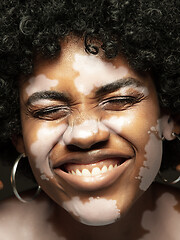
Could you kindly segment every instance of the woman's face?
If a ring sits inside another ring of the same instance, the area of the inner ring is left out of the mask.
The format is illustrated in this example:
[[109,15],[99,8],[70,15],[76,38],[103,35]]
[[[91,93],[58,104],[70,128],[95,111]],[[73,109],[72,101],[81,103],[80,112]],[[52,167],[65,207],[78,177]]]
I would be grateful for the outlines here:
[[125,60],[121,56],[111,60],[106,59],[100,54],[96,56],[87,54],[84,49],[84,44],[80,39],[63,41],[61,55],[55,60],[44,60],[38,58],[33,76],[20,79],[20,95],[22,127],[24,150],[28,158],[37,182],[48,195],[77,219],[83,223],[90,225],[104,225],[114,222],[126,213],[140,195],[149,187],[156,175],[160,166],[162,153],[162,143],[161,138],[163,130],[156,91],[150,75],[139,75],[130,68]]

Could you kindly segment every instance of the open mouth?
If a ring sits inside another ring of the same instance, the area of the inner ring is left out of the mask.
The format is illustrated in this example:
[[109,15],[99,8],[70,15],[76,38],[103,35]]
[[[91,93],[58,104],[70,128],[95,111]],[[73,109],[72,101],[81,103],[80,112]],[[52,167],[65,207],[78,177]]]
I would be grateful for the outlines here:
[[100,154],[93,153],[84,155],[82,154],[70,154],[67,158],[61,159],[53,166],[53,170],[60,184],[62,184],[62,180],[63,180],[74,188],[80,191],[93,191],[100,190],[109,186],[115,182],[119,177],[123,176],[126,171],[133,161],[133,155],[126,155],[115,153],[116,154],[108,153],[108,151]]
[[112,170],[116,168],[126,161],[126,159],[124,158],[119,158],[117,159],[108,159],[99,161],[94,163],[86,164],[67,163],[64,164],[59,168],[63,171],[69,174],[76,175],[74,176],[92,177],[105,173]]

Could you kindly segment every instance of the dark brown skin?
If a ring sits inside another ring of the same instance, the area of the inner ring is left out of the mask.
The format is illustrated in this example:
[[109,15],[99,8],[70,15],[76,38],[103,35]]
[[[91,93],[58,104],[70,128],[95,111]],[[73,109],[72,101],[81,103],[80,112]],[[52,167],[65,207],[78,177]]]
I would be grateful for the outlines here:
[[3,183],[4,182],[0,181],[0,190],[4,189],[3,188]]

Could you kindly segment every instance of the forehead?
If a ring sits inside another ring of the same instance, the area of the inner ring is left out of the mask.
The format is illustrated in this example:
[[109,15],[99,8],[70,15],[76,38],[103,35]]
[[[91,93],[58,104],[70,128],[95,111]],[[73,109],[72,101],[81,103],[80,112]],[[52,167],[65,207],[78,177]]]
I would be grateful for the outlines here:
[[[87,95],[93,90],[93,88],[102,86],[121,79],[128,77],[133,77],[139,81],[136,81],[143,84],[141,85],[146,85],[145,83],[147,76],[145,78],[139,75],[132,70],[124,58],[120,56],[110,60],[105,58],[102,52],[95,56],[86,52],[83,40],[79,39],[65,39],[61,44],[61,53],[56,59],[52,60],[43,59],[38,57],[35,63],[34,71],[32,76],[27,78],[23,82],[27,88],[27,95],[31,94],[36,91],[51,90],[46,88],[54,89],[58,87],[65,87],[69,90],[71,89],[75,89],[84,94]],[[31,86],[35,86],[32,89]]]
[[127,64],[125,60],[121,57],[117,57],[113,59],[109,59],[105,58],[103,51],[100,49],[100,51],[98,55],[96,55],[88,54],[85,50],[84,40],[73,38],[72,39],[66,38],[61,44],[61,52],[59,56],[55,59],[53,60],[47,60],[39,57],[35,63],[34,74],[35,75],[37,75],[43,72],[45,73],[47,77],[53,76],[52,75],[54,71],[54,74],[61,74],[61,70],[63,70],[63,75],[65,74],[69,75],[69,70],[71,70],[71,75],[74,70],[75,75],[77,75],[80,69],[82,71],[86,71],[86,74],[90,74],[97,70],[98,71],[99,69],[99,71],[103,68],[108,70],[112,70],[117,68],[120,66],[126,66]]

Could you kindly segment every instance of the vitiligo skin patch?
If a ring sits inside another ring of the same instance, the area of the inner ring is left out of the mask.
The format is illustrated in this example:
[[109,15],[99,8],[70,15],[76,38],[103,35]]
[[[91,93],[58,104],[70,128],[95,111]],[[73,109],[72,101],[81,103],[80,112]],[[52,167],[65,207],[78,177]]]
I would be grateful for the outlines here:
[[[123,66],[117,68],[111,63],[106,63],[100,60],[95,56],[89,55],[85,56],[85,55],[76,54],[75,57],[75,61],[73,65],[73,69],[77,71],[79,75],[74,81],[77,90],[85,95],[87,95],[92,91],[94,87],[98,87],[112,82],[112,79],[117,80],[124,77],[128,74],[128,69]],[[83,80],[86,79],[86,81]],[[96,78],[94,77],[97,76]]]
[[23,204],[19,202],[13,200],[5,199],[7,200],[1,203],[0,212],[0,240],[29,240],[36,239],[43,240],[41,239],[48,240],[50,239],[55,240],[69,240],[63,236],[63,233],[57,234],[52,223],[48,220],[52,217],[52,206],[46,201],[41,201],[39,202],[35,200],[27,204]]
[[98,134],[99,131],[107,131],[108,133],[108,130],[102,123],[97,121],[98,120],[92,119],[88,119],[79,124],[75,124],[74,126],[68,126],[68,127],[63,136],[63,140],[65,144],[70,144],[72,141],[72,139],[85,139],[83,140],[90,138],[94,135]]
[[29,84],[26,89],[26,92],[28,96],[32,95],[34,92],[45,91],[49,90],[53,87],[56,87],[58,84],[58,80],[48,79],[44,74],[40,74],[40,75],[33,77],[28,80]]
[[79,197],[74,197],[69,201],[63,202],[63,208],[65,208],[68,212],[72,212],[75,216],[79,217],[81,222],[87,225],[98,226],[100,226],[110,224],[116,221],[120,216],[120,211],[117,207],[116,202],[116,200],[110,200],[103,198],[96,197],[98,198],[96,198],[90,197],[88,202],[83,203],[80,199]]
[[139,87],[134,84],[130,85],[132,86],[123,87],[121,88],[119,93],[123,96],[129,95],[128,94],[128,92],[132,89],[134,90],[132,91],[137,91],[139,93],[143,94],[143,96],[147,97],[149,93],[147,88],[145,87],[140,87],[139,85]]
[[139,188],[145,192],[155,178],[157,174],[161,164],[162,150],[162,137],[164,137],[168,140],[172,140],[174,138],[170,135],[172,134],[173,126],[174,126],[173,121],[169,122],[169,117],[167,114],[157,121],[157,126],[151,128],[149,132],[150,136],[149,140],[145,148],[146,155],[145,153],[145,155],[146,161],[144,161],[144,165],[140,169],[139,176],[136,178],[141,180]]
[[[146,191],[155,178],[159,169],[161,164],[162,148],[162,142],[153,134],[155,133],[150,133],[150,137],[148,143],[145,148],[145,152],[146,152],[145,156],[146,160],[144,162],[142,167],[140,169],[139,174],[140,175],[136,178],[140,180],[140,183],[139,188],[144,191]],[[153,152],[152,150],[153,148]]]
[[132,114],[131,116],[120,116],[122,117],[113,116],[108,119],[106,119],[102,121],[106,127],[112,131],[116,132],[116,133],[120,134],[123,129],[124,128],[125,128],[130,124],[132,123],[133,118]]
[[[172,239],[175,240],[179,240],[180,217],[180,213],[173,208],[178,204],[178,203],[174,196],[175,195],[173,195],[169,193],[165,193],[157,200],[156,205],[156,209],[152,211],[145,211],[142,218],[142,223],[141,223],[143,228],[149,232],[140,239],[137,240],[150,240],[154,239],[163,240],[168,240]],[[158,224],[155,223],[156,220]]]
[[36,166],[40,171],[42,175],[41,174],[41,179],[44,180],[48,180],[53,177],[53,174],[50,168],[50,160],[47,151],[52,148],[53,144],[57,142],[58,137],[62,135],[62,134],[65,130],[67,126],[64,124],[60,124],[59,126],[53,127],[49,127],[45,122],[39,129],[37,133],[37,140],[33,143],[31,145],[31,152],[35,157]]
[[172,140],[173,138],[171,135],[173,127],[173,120],[172,122],[168,122],[169,116],[163,116],[162,118],[157,121],[157,125],[156,126],[152,126],[149,132],[149,140],[146,146],[145,147],[145,152],[146,152],[145,156],[146,160],[145,160],[143,165],[140,169],[139,176],[136,178],[141,180],[139,188],[145,192],[155,178],[157,174],[161,164],[162,152],[162,137],[164,137],[168,140]]

